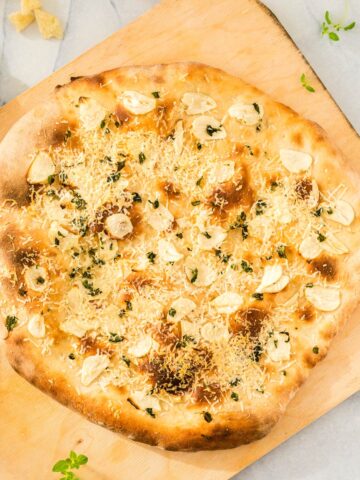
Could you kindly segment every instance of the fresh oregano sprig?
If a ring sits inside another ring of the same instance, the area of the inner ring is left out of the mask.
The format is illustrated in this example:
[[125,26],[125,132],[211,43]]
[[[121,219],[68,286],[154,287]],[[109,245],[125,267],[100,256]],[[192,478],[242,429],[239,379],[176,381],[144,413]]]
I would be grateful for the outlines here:
[[326,11],[324,16],[325,20],[322,24],[321,29],[321,35],[324,36],[326,35],[332,41],[339,41],[340,37],[337,32],[341,31],[347,31],[352,30],[355,26],[357,22],[353,21],[345,26],[341,23],[334,23],[330,16],[330,12]]
[[305,73],[303,73],[300,78],[301,83],[304,88],[308,91],[312,93],[316,92],[315,91],[314,87],[311,86],[308,79],[306,78]]
[[81,465],[85,465],[88,461],[88,457],[82,454],[77,455],[74,451],[70,451],[69,457],[65,459],[60,460],[53,465],[52,471],[56,473],[60,473],[64,476],[58,480],[81,480],[75,474],[72,470],[75,469],[80,469]]

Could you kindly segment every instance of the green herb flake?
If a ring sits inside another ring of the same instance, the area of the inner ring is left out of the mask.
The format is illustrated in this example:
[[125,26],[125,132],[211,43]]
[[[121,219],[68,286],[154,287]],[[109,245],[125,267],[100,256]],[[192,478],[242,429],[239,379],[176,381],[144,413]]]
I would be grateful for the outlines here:
[[174,308],[170,308],[168,312],[168,315],[172,317],[174,317],[176,314],[176,310]]
[[262,215],[264,213],[264,209],[267,207],[267,203],[263,200],[262,201],[261,199],[257,201],[255,207],[255,212],[257,216]]
[[155,413],[154,413],[152,408],[146,408],[145,410],[147,414],[151,416],[153,418],[157,417],[156,416]]
[[105,128],[106,123],[105,119],[103,119],[100,124],[100,128],[103,129]]
[[157,99],[161,98],[160,97],[160,95],[159,91],[156,91],[152,92],[153,97]]
[[309,80],[306,77],[304,72],[300,77],[300,81],[302,85],[305,89],[311,93],[314,93],[315,91],[315,89],[309,84]]
[[200,186],[199,187],[201,186],[202,179],[203,181],[203,176],[201,176],[196,182],[196,186]]
[[70,353],[68,356],[69,359],[71,360],[75,360],[75,354],[74,353]]
[[140,152],[138,156],[139,160],[139,163],[142,164],[143,164],[146,158],[145,154],[142,152]]
[[124,337],[117,334],[118,333],[110,332],[109,341],[109,342],[114,343],[119,343],[123,341],[124,339]]
[[191,202],[192,207],[193,206],[197,206],[200,205],[201,201],[200,203],[200,200],[195,200]]
[[329,39],[336,42],[340,40],[340,35],[336,32],[343,31],[347,31],[351,30],[356,26],[356,22],[354,21],[345,26],[341,23],[334,23],[330,16],[330,12],[326,10],[324,17],[325,21],[322,22],[321,27],[321,36],[328,36]]
[[212,127],[211,125],[207,125],[206,130],[207,134],[212,137],[214,133],[221,131],[221,125],[218,127]]
[[232,380],[229,382],[230,386],[234,387],[239,385],[240,382],[241,384],[241,378],[236,377],[234,380]]
[[47,181],[49,185],[53,184],[55,180],[55,175],[50,175],[47,177]]
[[128,311],[132,311],[133,309],[132,302],[128,300],[126,300],[126,310]]
[[208,423],[212,422],[213,418],[212,420],[212,415],[208,412],[203,412],[203,416],[204,420]]
[[78,469],[83,465],[87,464],[88,460],[88,457],[82,454],[78,455],[74,451],[70,451],[69,457],[65,459],[57,461],[54,465],[52,471],[56,473],[60,473],[64,476],[60,480],[79,480],[72,470]]
[[124,317],[126,313],[125,309],[121,309],[119,312],[119,317],[122,318]]
[[230,396],[231,399],[237,402],[239,401],[239,397],[237,393],[236,392],[232,392]]
[[206,231],[201,233],[203,234],[201,235],[203,235],[208,239],[212,238],[210,234]]
[[253,269],[247,261],[243,260],[241,262],[241,268],[242,268],[244,272],[249,273],[253,272]]
[[130,367],[131,362],[130,361],[125,355],[122,355],[122,359],[127,366]]
[[25,296],[27,295],[27,290],[23,288],[19,288],[18,292],[20,296],[24,297]]
[[180,238],[178,239],[183,239],[183,233],[181,232],[177,233],[176,232],[176,237]]
[[287,258],[286,251],[286,246],[282,244],[283,245],[279,245],[276,250],[279,257],[282,258]]
[[107,178],[107,183],[113,183],[117,182],[120,178],[121,177],[121,173],[119,172],[112,172]]
[[202,149],[202,144],[201,143],[197,143],[197,149],[200,150]]
[[17,325],[18,323],[18,319],[16,316],[8,315],[6,318],[5,325],[8,331],[9,332],[13,330]]
[[318,235],[317,238],[319,242],[324,242],[326,240],[326,236],[319,232],[318,231]]
[[196,268],[191,270],[191,276],[190,281],[191,283],[195,283],[198,277],[198,269]]
[[314,354],[318,354],[319,352],[319,347],[318,346],[314,346],[312,349],[312,351]]
[[319,217],[321,216],[323,209],[321,206],[320,208],[319,208],[314,212],[313,213],[314,216]]
[[256,292],[252,294],[252,297],[257,300],[262,301],[264,297],[263,294],[264,293],[260,293]]
[[155,259],[157,255],[153,252],[147,252],[147,254],[146,254],[148,259],[151,264],[154,264],[155,263]]
[[253,106],[255,110],[259,115],[260,113],[260,109],[258,104],[257,103],[253,103]]
[[304,286],[307,288],[313,288],[314,284],[312,283],[308,283]]
[[138,192],[133,192],[132,195],[134,204],[135,203],[141,203],[142,201],[142,199]]

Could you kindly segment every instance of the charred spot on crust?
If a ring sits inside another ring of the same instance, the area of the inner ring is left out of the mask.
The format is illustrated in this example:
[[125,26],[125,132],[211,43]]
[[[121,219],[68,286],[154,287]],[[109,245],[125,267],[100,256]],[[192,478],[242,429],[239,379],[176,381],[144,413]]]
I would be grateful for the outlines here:
[[222,393],[220,385],[215,383],[211,383],[209,384],[196,387],[193,393],[193,396],[196,402],[201,404],[204,403],[214,402],[220,399],[222,395]]
[[300,132],[294,132],[291,137],[292,140],[294,144],[298,147],[303,147],[304,143],[304,141],[303,134]]
[[309,323],[314,321],[316,318],[316,312],[313,306],[309,305],[305,305],[305,306],[301,308],[297,311],[297,315],[299,316],[299,319]]
[[332,280],[336,278],[337,272],[337,267],[336,260],[326,255],[322,255],[311,261],[310,266],[312,272],[319,272],[322,277],[328,280]]
[[159,183],[159,186],[164,193],[169,197],[172,198],[177,197],[180,195],[180,191],[178,189],[172,182],[168,181],[164,181]]
[[87,334],[80,338],[80,349],[81,353],[87,355],[85,356],[91,355],[95,355],[96,353],[105,354],[111,356],[114,352],[112,348],[105,344],[95,336]]
[[248,334],[250,338],[256,339],[258,336],[264,324],[268,317],[268,313],[264,310],[255,308],[250,308],[237,312],[230,320],[230,327],[233,333],[236,334],[241,333],[239,334],[247,335]]
[[110,216],[119,212],[119,207],[110,203],[106,203],[101,210],[99,210],[95,213],[95,217],[94,221],[89,224],[89,228],[91,232],[95,233],[99,233],[103,231],[104,229],[104,224],[107,218]]
[[162,322],[153,329],[153,333],[155,338],[160,344],[165,345],[171,345],[175,346],[180,339],[180,334],[179,327],[175,324],[168,322]]
[[134,272],[132,273],[126,277],[126,282],[132,287],[139,291],[146,286],[152,285],[154,281],[150,278],[146,277],[144,273],[140,272]]
[[213,209],[215,213],[222,215],[234,207],[242,206],[246,208],[251,206],[253,202],[253,192],[249,184],[246,172],[244,170],[244,175],[234,180],[225,182],[215,187],[211,195],[208,199],[208,202]]
[[70,82],[73,82],[80,79],[84,78],[84,76],[71,76],[70,78]]
[[125,122],[127,122],[131,119],[131,115],[129,111],[124,108],[121,104],[118,104],[115,109],[115,115],[117,119],[121,124]]
[[143,218],[142,211],[141,207],[137,204],[133,203],[129,209],[129,215],[133,228],[133,230],[131,234],[133,236],[138,234],[142,232],[143,226],[143,221],[142,223]]
[[297,197],[301,200],[308,200],[310,197],[312,190],[312,180],[309,178],[304,178],[298,182],[295,187],[295,191],[297,195]]
[[20,249],[14,252],[13,251],[13,256],[12,260],[15,267],[19,267],[21,269],[24,267],[30,267],[34,265],[38,259],[40,253],[36,250],[31,248],[26,248],[24,249]]

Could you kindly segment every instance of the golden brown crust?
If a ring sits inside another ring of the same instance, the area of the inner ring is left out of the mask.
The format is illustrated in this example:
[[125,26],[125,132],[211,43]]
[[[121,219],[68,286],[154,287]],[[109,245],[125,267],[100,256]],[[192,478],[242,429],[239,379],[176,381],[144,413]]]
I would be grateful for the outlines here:
[[[351,229],[344,234],[350,253],[345,259],[336,260],[326,254],[309,262],[309,272],[317,271],[329,285],[341,280],[342,303],[340,308],[324,319],[320,326],[316,321],[316,313],[310,304],[304,304],[297,314],[298,321],[305,322],[310,334],[320,329],[322,341],[316,354],[311,343],[299,341],[297,352],[298,367],[288,376],[283,384],[275,386],[268,397],[254,400],[250,408],[219,411],[208,424],[200,411],[185,411],[185,415],[169,415],[154,419],[130,404],[120,390],[94,388],[86,389],[79,386],[79,378],[73,373],[65,373],[62,362],[69,343],[66,339],[56,339],[50,354],[44,356],[29,340],[24,326],[20,326],[10,333],[7,343],[7,352],[10,363],[17,372],[36,386],[62,403],[78,411],[94,422],[125,434],[132,439],[171,450],[191,451],[205,449],[231,448],[259,439],[266,435],[282,414],[291,398],[314,366],[326,355],[332,338],[353,311],[359,299],[360,272],[359,229],[360,198],[356,185],[360,183],[358,174],[353,172],[319,126],[300,117],[288,107],[274,102],[255,88],[219,70],[199,64],[185,63],[148,67],[124,67],[90,77],[78,77],[69,84],[58,88],[52,100],[28,113],[12,128],[0,145],[0,163],[2,171],[0,182],[0,199],[14,199],[20,206],[29,204],[29,187],[26,181],[26,173],[30,164],[29,153],[62,142],[68,128],[77,123],[72,101],[78,102],[80,97],[89,97],[97,99],[110,110],[115,112],[124,129],[130,128],[135,120],[133,115],[116,103],[116,93],[122,89],[130,88],[136,79],[137,88],[152,92],[164,86],[169,90],[182,88],[183,77],[195,89],[204,90],[216,99],[221,109],[222,98],[233,99],[240,89],[250,101],[255,98],[265,106],[268,122],[276,127],[266,133],[270,151],[282,148],[302,149],[313,152],[315,160],[313,174],[321,189],[336,190],[341,177],[348,186],[344,196],[358,214]],[[214,194],[214,198],[225,197],[228,209],[240,205],[247,209],[254,201],[251,185],[247,183],[247,175],[242,175],[240,188],[233,190],[234,184],[224,184]],[[12,257],[8,255],[9,231],[4,231],[0,240],[3,258],[6,264],[16,267],[21,281],[21,269],[42,245],[31,245]],[[174,120],[171,116],[171,100],[159,102],[158,111],[164,120],[161,135],[170,135],[174,128]],[[261,328],[258,316],[245,315],[250,322],[249,329],[255,337]],[[175,185],[162,185],[165,197],[177,196]],[[137,289],[142,288],[143,280],[136,274],[130,279]],[[8,284],[7,294],[16,305],[18,299]],[[149,119],[149,130],[156,128],[154,121]],[[239,333],[235,318],[232,327]],[[307,195],[307,189],[302,188],[301,196]],[[223,218],[224,212],[218,208],[219,217]],[[71,142],[81,142],[81,139],[72,138]]]

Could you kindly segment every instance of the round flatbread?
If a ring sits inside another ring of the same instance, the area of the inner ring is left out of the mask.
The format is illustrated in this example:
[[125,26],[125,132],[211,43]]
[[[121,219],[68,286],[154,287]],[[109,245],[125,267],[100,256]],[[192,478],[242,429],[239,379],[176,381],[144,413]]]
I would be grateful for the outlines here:
[[69,85],[58,87],[51,101],[35,108],[14,125],[0,145],[1,245],[2,323],[9,361],[16,371],[39,388],[98,423],[140,441],[172,450],[225,449],[256,440],[267,434],[316,363],[326,355],[332,338],[358,302],[360,262],[359,251],[359,177],[348,167],[320,127],[273,100],[255,88],[219,70],[199,64],[185,63],[144,67],[124,67],[90,77],[73,79]]

